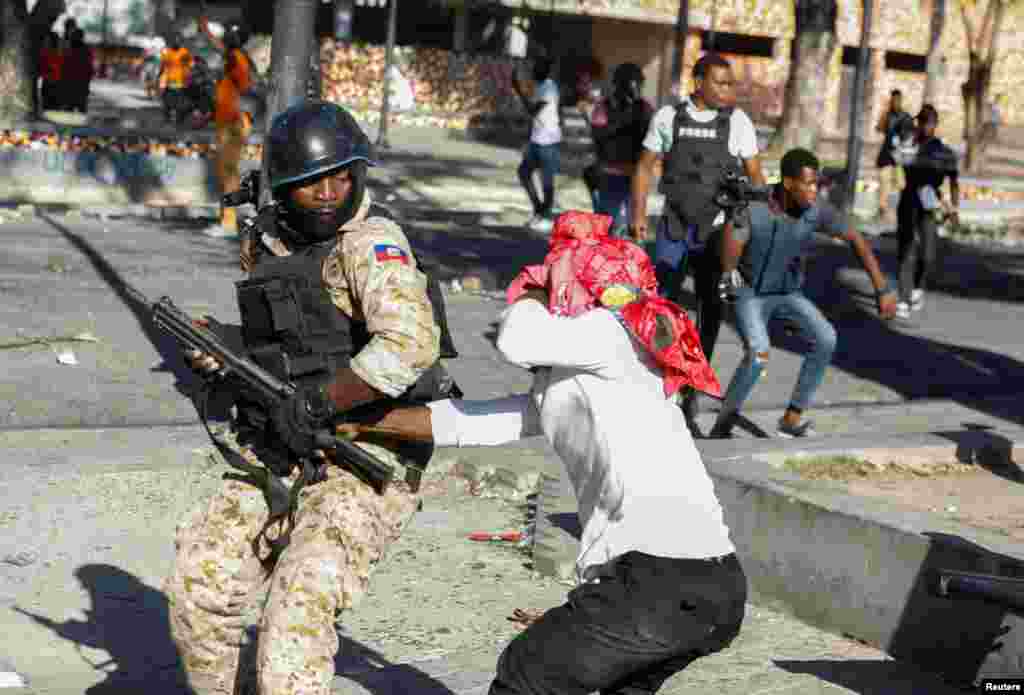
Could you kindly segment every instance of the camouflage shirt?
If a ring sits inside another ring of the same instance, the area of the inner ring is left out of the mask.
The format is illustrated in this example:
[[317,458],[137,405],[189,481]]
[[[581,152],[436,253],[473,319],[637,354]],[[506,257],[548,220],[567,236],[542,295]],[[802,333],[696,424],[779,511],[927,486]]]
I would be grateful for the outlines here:
[[[339,230],[338,241],[323,265],[323,282],[334,304],[353,320],[365,323],[372,340],[351,360],[350,366],[357,376],[376,389],[391,397],[398,397],[438,360],[440,349],[440,333],[427,292],[427,278],[418,268],[407,237],[396,223],[383,217],[370,217],[371,194],[366,190],[362,204],[354,217]],[[271,253],[282,256],[290,253],[281,240],[264,235],[263,242]]]

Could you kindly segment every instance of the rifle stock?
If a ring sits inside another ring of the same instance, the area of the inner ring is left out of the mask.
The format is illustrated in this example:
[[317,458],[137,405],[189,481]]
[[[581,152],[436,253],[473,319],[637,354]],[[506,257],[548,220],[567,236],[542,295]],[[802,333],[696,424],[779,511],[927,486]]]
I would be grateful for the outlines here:
[[[250,397],[254,399],[270,412],[295,393],[295,387],[281,380],[251,360],[234,352],[213,332],[195,324],[193,320],[176,306],[170,298],[165,296],[152,305],[152,320],[157,327],[171,336],[184,348],[198,350],[212,357],[222,365],[219,376],[230,378]],[[316,436],[323,449],[333,449],[337,457],[352,468],[354,472],[373,486],[378,492],[382,492],[392,478],[392,468],[350,442],[336,437],[332,426]]]

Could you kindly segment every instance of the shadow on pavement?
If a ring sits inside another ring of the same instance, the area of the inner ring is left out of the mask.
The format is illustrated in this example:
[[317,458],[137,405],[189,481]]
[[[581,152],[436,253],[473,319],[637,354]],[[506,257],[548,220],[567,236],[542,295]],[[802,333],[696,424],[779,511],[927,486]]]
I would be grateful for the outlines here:
[[932,595],[937,581],[936,570],[944,569],[1024,579],[1024,560],[997,553],[959,536],[936,532],[923,532],[929,540],[928,551],[918,567],[915,582],[904,604],[897,628],[885,650],[896,658],[910,661],[933,672],[940,673],[951,682],[968,684],[977,679],[983,664],[990,658],[997,663],[986,666],[986,674],[1019,676],[1021,672],[1020,654],[1024,653],[1024,616],[1014,614],[1008,607],[970,597],[944,598]]
[[821,680],[837,685],[848,691],[862,695],[961,695],[965,690],[945,682],[932,674],[916,673],[908,679],[908,665],[893,661],[859,660],[773,660],[775,666],[790,673],[815,676]]
[[934,433],[957,444],[956,457],[958,461],[969,463],[979,466],[1011,483],[1024,484],[1024,470],[1013,462],[1014,442],[1008,438],[991,431],[990,428],[972,423],[964,423],[964,431],[944,431]]
[[[74,643],[81,659],[90,667],[106,676],[103,681],[85,690],[86,695],[122,695],[134,688],[141,692],[167,694],[187,692],[187,686],[177,650],[170,637],[167,600],[163,593],[148,586],[135,576],[115,566],[103,564],[88,564],[77,568],[75,575],[83,589],[89,593],[91,604],[84,620],[69,619],[61,622],[14,607],[18,611],[63,639]],[[95,660],[83,652],[83,648],[108,652],[107,660]]]
[[408,695],[412,693],[419,695],[455,695],[454,691],[435,677],[409,664],[393,664],[378,652],[343,635],[339,635],[340,648],[335,660],[336,678],[356,683],[373,695]]
[[[64,640],[74,643],[82,661],[105,676],[103,681],[85,690],[86,695],[122,695],[133,692],[161,695],[179,695],[192,692],[170,633],[167,597],[162,592],[147,585],[134,575],[116,566],[104,564],[86,564],[75,570],[75,577],[90,597],[91,606],[84,620],[70,619],[59,622],[45,616],[14,607],[19,612]],[[346,679],[360,684],[374,695],[404,695],[409,692],[427,695],[455,695],[448,687],[433,677],[408,664],[394,665],[372,649],[341,636],[342,647],[336,660],[336,672]],[[250,639],[242,659],[252,658],[256,630],[251,628],[247,631]],[[100,659],[90,657],[83,649],[105,651],[110,658]]]
[[133,315],[146,337],[160,355],[163,361],[161,365],[153,368],[153,371],[169,371],[175,376],[175,388],[191,400],[196,378],[184,362],[181,349],[173,339],[156,328],[151,319],[152,306],[149,300],[140,292],[129,284],[111,264],[87,240],[55,221],[49,215],[40,216],[57,231],[90,262],[96,271]]

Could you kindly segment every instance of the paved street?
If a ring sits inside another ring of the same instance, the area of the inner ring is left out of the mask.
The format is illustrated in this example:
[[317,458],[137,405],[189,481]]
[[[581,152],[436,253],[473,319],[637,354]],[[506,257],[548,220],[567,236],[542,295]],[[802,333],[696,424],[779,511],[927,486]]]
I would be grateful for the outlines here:
[[[174,344],[151,327],[146,302],[168,294],[185,311],[237,322],[233,282],[243,278],[237,267],[237,242],[200,235],[204,222],[89,217],[75,210],[28,215],[0,209],[0,374],[0,450],[0,634],[17,636],[0,643],[0,688],[16,671],[30,686],[9,691],[52,695],[184,692],[159,587],[170,560],[174,525],[196,502],[214,491],[225,468],[215,463],[188,396],[192,383]],[[1018,329],[1024,308],[1024,251],[942,241],[934,291],[912,322],[880,323],[866,298],[866,280],[849,249],[822,243],[811,262],[808,291],[837,325],[840,345],[813,412],[822,435],[857,435],[873,442],[894,434],[1024,424],[1015,396],[1024,390],[1024,343]],[[516,548],[467,542],[466,533],[522,528],[528,506],[527,491],[472,490],[458,473],[461,452],[442,450],[436,456],[422,512],[379,570],[369,595],[341,624],[343,644],[336,693],[459,695],[484,692],[501,648],[516,632],[506,617],[515,609],[558,605],[569,587],[534,571],[528,554]],[[447,292],[449,317],[460,356],[448,365],[469,398],[485,398],[526,390],[530,375],[499,361],[491,341],[502,288],[523,264],[542,260],[547,239],[521,228],[528,209],[513,180],[518,151],[419,134],[396,142],[374,175],[375,189],[403,219],[419,258],[444,280],[482,278],[484,292]],[[744,631],[731,650],[699,662],[669,682],[663,693],[682,695],[726,691],[748,693],[859,693],[863,695],[946,695],[954,689],[869,647],[807,626],[765,606],[750,605]],[[770,433],[787,402],[800,363],[800,341],[778,334],[769,368],[750,401],[750,420]],[[725,386],[743,352],[734,329],[726,327],[713,363]],[[894,270],[895,241],[885,234],[872,240],[889,273]],[[586,206],[582,184],[566,181],[562,206]],[[709,426],[716,404],[707,401],[701,424]]]

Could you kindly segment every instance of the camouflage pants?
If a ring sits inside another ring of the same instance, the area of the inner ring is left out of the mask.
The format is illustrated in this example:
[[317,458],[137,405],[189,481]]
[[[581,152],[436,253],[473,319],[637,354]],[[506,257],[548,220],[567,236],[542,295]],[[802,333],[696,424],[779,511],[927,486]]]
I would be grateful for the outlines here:
[[334,656],[339,646],[334,621],[340,611],[351,607],[366,589],[371,571],[414,514],[417,500],[403,483],[393,483],[382,496],[344,470],[331,466],[328,480],[302,490],[291,541],[269,573],[254,553],[252,542],[269,514],[261,490],[248,483],[229,479],[211,502],[178,527],[175,565],[164,588],[169,600],[171,630],[193,689],[199,695],[229,695],[248,685],[247,666],[239,670],[245,627],[244,617],[253,592],[269,581],[269,591],[260,622],[255,662],[255,678],[261,695],[328,695],[334,672]]

